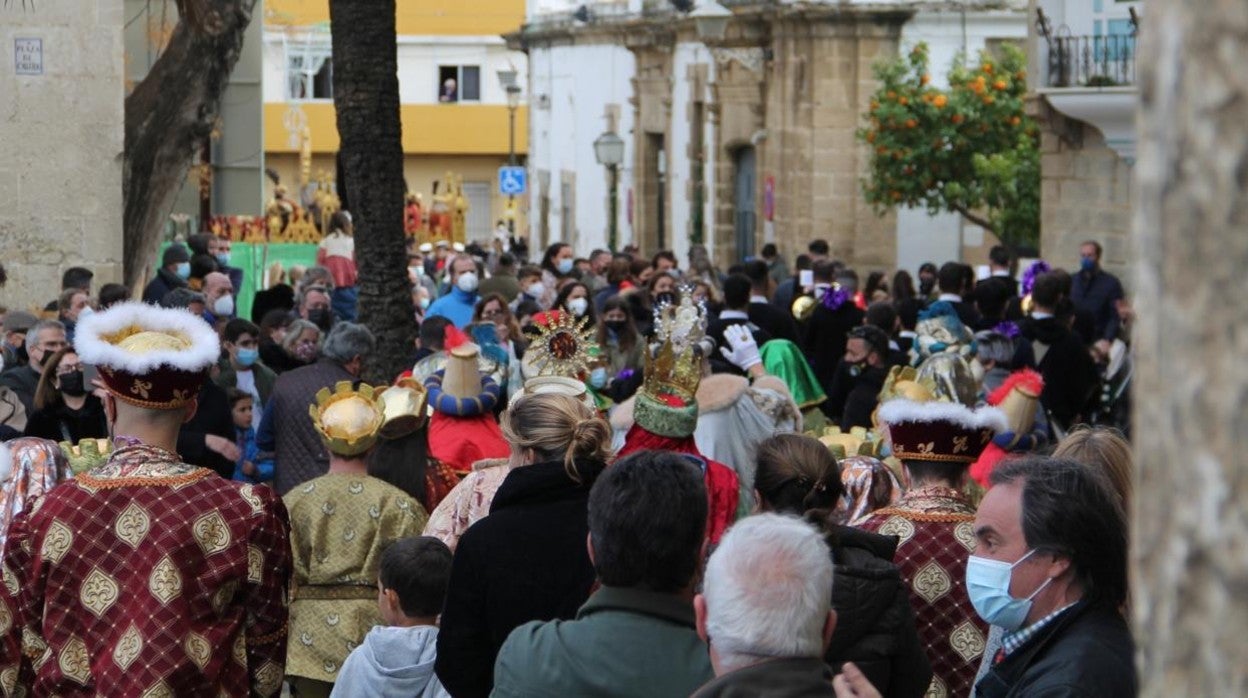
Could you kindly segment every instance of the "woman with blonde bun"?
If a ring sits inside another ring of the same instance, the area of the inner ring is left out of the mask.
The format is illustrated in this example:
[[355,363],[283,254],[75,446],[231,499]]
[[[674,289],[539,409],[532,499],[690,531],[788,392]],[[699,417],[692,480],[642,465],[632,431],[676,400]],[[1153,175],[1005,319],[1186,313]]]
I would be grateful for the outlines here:
[[[580,399],[557,393],[522,395],[503,416],[500,427],[512,450],[507,463],[475,471],[442,502],[459,516],[479,518],[458,539],[438,642],[437,672],[445,688],[456,696],[486,696],[491,691],[495,656],[512,629],[531,620],[573,619],[594,586],[595,573],[587,552],[587,502],[591,487],[606,466],[610,453],[610,428]],[[426,535],[445,533],[447,526],[430,522],[438,531],[426,530]]]

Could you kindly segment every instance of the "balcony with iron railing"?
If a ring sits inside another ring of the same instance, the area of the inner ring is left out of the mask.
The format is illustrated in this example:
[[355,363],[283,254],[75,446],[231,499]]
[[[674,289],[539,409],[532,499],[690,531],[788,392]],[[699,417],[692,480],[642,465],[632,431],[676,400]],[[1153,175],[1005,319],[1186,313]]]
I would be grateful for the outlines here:
[[1132,35],[1110,35],[1106,36],[1058,36],[1048,39],[1047,86],[1056,88],[1085,87],[1103,88],[1134,85],[1136,76],[1136,37]]
[[1042,10],[1036,26],[1041,40],[1040,66],[1046,71],[1038,91],[1054,109],[1071,118],[1090,125],[1100,131],[1107,145],[1128,161],[1134,160],[1135,146],[1134,114],[1139,101],[1136,83],[1137,38],[1138,16],[1131,12],[1131,34],[1073,35],[1065,25],[1056,31],[1052,30]]

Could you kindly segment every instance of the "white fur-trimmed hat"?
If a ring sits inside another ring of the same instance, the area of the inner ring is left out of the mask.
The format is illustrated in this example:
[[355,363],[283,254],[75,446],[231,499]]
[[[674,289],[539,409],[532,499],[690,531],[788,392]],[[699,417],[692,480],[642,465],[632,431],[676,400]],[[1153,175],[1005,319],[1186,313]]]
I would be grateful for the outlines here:
[[96,366],[108,390],[117,398],[137,406],[156,409],[171,409],[185,405],[197,396],[210,368],[220,357],[220,346],[217,335],[202,318],[186,310],[161,308],[129,301],[81,319],[77,327],[74,344],[81,362]]
[[878,413],[879,420],[886,425],[892,444],[892,452],[898,459],[938,462],[971,463],[976,460],[995,434],[1007,430],[1007,422],[1004,414],[996,408],[986,407],[973,410],[958,403],[929,401],[919,402],[903,399],[893,399],[881,406]]

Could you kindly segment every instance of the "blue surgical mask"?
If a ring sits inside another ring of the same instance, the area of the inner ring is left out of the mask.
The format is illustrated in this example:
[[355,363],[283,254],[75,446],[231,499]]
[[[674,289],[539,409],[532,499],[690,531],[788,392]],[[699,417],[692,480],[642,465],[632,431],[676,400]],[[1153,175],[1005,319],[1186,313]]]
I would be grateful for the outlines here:
[[255,348],[239,348],[237,356],[237,360],[240,365],[247,367],[251,366],[259,359],[259,351]]
[[592,369],[590,374],[589,383],[594,389],[601,389],[607,384],[607,372],[605,367],[599,367]]
[[184,280],[189,279],[191,270],[189,262],[180,262],[176,268],[176,273],[178,277]]
[[1088,257],[1082,257],[1080,261],[1080,267],[1082,271],[1091,272],[1095,270],[1097,264],[1095,259]]
[[219,253],[216,255],[216,259],[219,265],[223,266],[228,266],[231,258],[230,252],[225,252],[223,253]]
[[976,612],[985,622],[1002,628],[1009,633],[1021,628],[1032,606],[1032,599],[1051,583],[1052,578],[1048,579],[1025,599],[1017,599],[1011,596],[1009,591],[1013,569],[1035,553],[1034,548],[1013,564],[972,555],[968,560],[966,572],[966,586],[969,598]]
[[569,274],[572,270],[574,265],[574,260],[571,258],[563,258],[557,262],[556,268],[560,274],[565,275]]

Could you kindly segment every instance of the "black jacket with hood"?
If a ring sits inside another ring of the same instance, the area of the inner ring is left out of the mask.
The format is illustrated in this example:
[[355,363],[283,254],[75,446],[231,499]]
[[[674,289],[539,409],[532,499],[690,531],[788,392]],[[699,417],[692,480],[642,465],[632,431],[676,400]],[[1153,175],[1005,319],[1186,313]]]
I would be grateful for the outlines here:
[[825,660],[837,674],[845,662],[853,662],[885,698],[916,698],[923,696],[929,685],[932,673],[916,631],[908,590],[897,568],[892,562],[898,542],[897,537],[881,535],[845,526],[836,526],[828,536],[834,562],[833,605],[837,619]]

